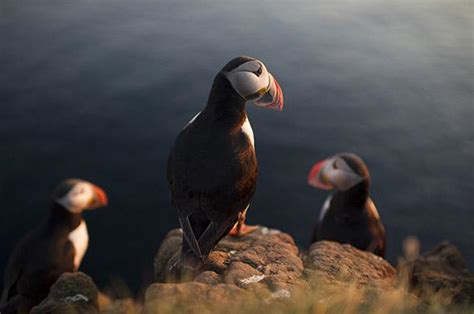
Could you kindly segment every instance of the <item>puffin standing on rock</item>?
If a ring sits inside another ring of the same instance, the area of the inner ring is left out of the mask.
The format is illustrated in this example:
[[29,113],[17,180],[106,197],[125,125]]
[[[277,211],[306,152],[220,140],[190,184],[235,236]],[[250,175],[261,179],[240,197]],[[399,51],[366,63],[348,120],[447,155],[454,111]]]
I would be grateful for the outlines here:
[[30,309],[41,302],[48,294],[50,288],[62,273],[77,271],[87,249],[89,239],[86,224],[82,217],[82,211],[99,208],[108,205],[108,200],[106,194],[101,188],[89,182],[78,179],[67,179],[58,185],[52,195],[52,200],[50,208],[50,215],[45,220],[22,239],[15,248],[9,259],[5,272],[3,290],[0,305],[0,313],[29,313]]
[[183,231],[183,241],[181,262],[184,267],[190,269],[197,269],[220,239],[229,233],[234,236],[244,236],[258,227],[245,225],[246,212],[256,188],[258,171],[253,132],[246,111],[246,101],[252,101],[257,106],[274,109],[281,111],[283,107],[283,93],[277,81],[267,70],[263,62],[251,57],[240,56],[228,62],[215,77],[205,108],[193,117],[177,137],[169,157],[167,173],[172,206],[178,210],[179,222]]
[[370,178],[368,168],[360,157],[351,153],[341,153],[317,163],[313,166],[308,176],[308,184],[317,188],[327,190],[336,189],[334,193],[327,198],[320,212],[319,218],[314,232],[312,242],[327,240],[350,244],[359,249],[371,252],[384,258],[386,245],[385,230],[374,203],[369,196]]

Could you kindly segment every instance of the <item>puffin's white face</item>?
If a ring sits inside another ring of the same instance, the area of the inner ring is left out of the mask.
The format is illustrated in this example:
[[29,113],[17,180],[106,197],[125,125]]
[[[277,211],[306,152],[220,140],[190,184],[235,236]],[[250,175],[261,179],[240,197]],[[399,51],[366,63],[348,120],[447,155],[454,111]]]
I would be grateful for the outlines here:
[[336,156],[326,159],[315,164],[312,168],[308,176],[308,184],[317,188],[326,190],[335,189],[342,191],[347,190],[361,182],[366,178],[359,175],[348,165],[344,159],[336,155]]
[[102,207],[107,205],[108,201],[107,197],[104,191],[99,187],[89,182],[85,181],[79,181],[72,186],[72,187],[65,195],[55,200],[61,205],[69,211],[73,213],[79,213],[85,210],[96,209],[94,208]]
[[283,97],[283,93],[277,81],[268,71],[263,63],[258,60],[253,60],[244,63],[229,72],[225,72],[224,74],[230,82],[235,91],[246,100],[252,100],[257,106],[279,110],[281,111],[284,104]]

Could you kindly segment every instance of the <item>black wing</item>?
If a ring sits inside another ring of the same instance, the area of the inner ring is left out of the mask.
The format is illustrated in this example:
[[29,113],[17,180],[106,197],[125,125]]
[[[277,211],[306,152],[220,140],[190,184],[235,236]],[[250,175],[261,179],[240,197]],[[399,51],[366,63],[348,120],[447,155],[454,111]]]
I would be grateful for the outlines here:
[[184,233],[183,252],[185,254],[189,248],[197,259],[207,255],[215,245],[232,227],[236,222],[238,212],[246,208],[255,191],[257,175],[257,164],[255,152],[247,136],[241,132],[234,134],[212,132],[212,129],[206,130],[193,123],[181,132],[177,139],[169,157],[167,175],[171,196],[172,206],[178,210],[179,220]]
[[[31,302],[32,305],[46,297],[51,286],[63,272],[73,271],[74,248],[68,241],[54,240],[50,237],[46,229],[46,225],[44,222],[28,234],[20,241],[10,256],[5,272],[4,285],[1,304],[4,305],[12,301],[18,303]],[[22,298],[21,302],[14,301],[19,297]]]

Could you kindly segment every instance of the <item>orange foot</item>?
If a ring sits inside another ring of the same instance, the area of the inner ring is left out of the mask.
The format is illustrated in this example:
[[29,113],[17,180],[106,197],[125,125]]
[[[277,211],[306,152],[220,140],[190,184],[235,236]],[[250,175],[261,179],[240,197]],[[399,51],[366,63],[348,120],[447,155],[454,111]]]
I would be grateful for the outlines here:
[[258,226],[250,226],[243,223],[243,224],[236,223],[232,229],[229,233],[230,236],[237,237],[242,237],[248,234],[249,234],[259,228]]

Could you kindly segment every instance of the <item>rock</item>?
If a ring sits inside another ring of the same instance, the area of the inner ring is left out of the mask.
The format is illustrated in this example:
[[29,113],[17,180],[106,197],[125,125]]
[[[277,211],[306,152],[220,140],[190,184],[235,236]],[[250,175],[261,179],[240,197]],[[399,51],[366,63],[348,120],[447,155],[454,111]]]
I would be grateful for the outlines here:
[[325,284],[331,285],[342,282],[354,284],[360,286],[367,286],[373,288],[384,289],[393,287],[396,283],[396,270],[385,260],[369,252],[359,250],[347,244],[342,244],[329,241],[320,241],[312,244],[305,262],[307,269],[306,271],[309,279],[309,282],[313,287]]
[[98,291],[92,279],[84,273],[78,272],[76,273],[66,273],[62,274],[51,288],[48,297],[37,306],[33,308],[31,312],[33,314],[48,313],[60,314],[89,313],[99,313],[98,296]]
[[[179,265],[182,233],[179,229],[171,231],[166,238],[155,259],[154,267],[155,279],[159,282],[150,286],[146,293],[144,309],[146,313],[178,312],[203,314],[204,313],[227,312],[231,309],[241,309],[243,304],[250,304],[254,305],[262,300],[267,303],[284,302],[290,298],[294,291],[309,288],[303,278],[303,263],[299,255],[299,251],[292,238],[288,235],[279,231],[262,227],[250,234],[240,238],[228,237],[223,238],[210,254],[200,269],[195,272],[191,277],[177,278],[172,270],[174,264]],[[178,279],[187,282],[175,283]]]
[[[248,313],[279,312],[339,312],[343,309],[358,309],[362,312],[379,311],[382,306],[384,310],[395,312],[426,312],[432,309],[445,308],[449,305],[438,300],[431,303],[406,289],[402,277],[387,261],[369,252],[358,250],[350,245],[327,241],[314,243],[306,254],[301,254],[290,235],[260,226],[255,232],[241,238],[226,237],[220,241],[199,269],[191,274],[183,272],[179,267],[182,232],[178,229],[172,230],[165,239],[155,259],[154,269],[156,282],[146,290],[144,313],[225,313],[244,312]],[[465,262],[455,247],[445,244],[430,252],[417,258],[419,246],[414,245],[410,253],[411,285],[422,291],[438,291],[443,288],[450,293],[457,302],[465,304],[473,300],[473,278],[467,269]],[[464,307],[451,307],[454,312],[464,312]]]
[[446,242],[439,245],[433,250],[423,254],[406,266],[408,270],[410,287],[412,291],[423,299],[429,298],[435,293],[441,292],[451,297],[453,303],[463,304],[467,303],[474,304],[474,275],[469,272],[466,261],[456,247]]
[[[277,230],[260,227],[259,229],[241,238],[226,237],[219,242],[203,265],[191,279],[195,282],[204,283],[211,285],[225,284],[234,285],[240,288],[260,292],[267,290],[269,294],[281,290],[291,291],[295,287],[303,287],[307,286],[302,278],[303,270],[303,263],[299,256],[299,250],[290,236]],[[156,282],[168,282],[176,280],[170,270],[179,260],[182,233],[180,229],[175,229],[168,233],[155,259],[154,268]]]
[[290,313],[296,303],[304,307],[308,299],[317,298],[324,299],[348,289],[355,289],[353,284],[371,289],[379,294],[393,288],[396,282],[395,270],[388,262],[373,254],[356,249],[351,246],[325,241],[312,245],[306,260],[306,270],[299,251],[290,235],[277,231],[262,227],[243,238],[226,237],[216,246],[200,269],[190,277],[184,278],[188,282],[173,283],[183,278],[174,278],[173,265],[178,265],[181,245],[181,231],[174,230],[169,233],[155,259],[155,279],[161,283],[154,284],[146,291],[145,313],[177,312],[196,313],[228,312],[230,308],[241,309],[242,304],[254,306],[253,311],[250,307],[241,312],[269,312],[276,309],[286,309]]
[[220,277],[218,274],[212,271],[204,271],[196,277],[194,281],[197,282],[199,282],[211,285],[215,285],[221,282]]
[[167,235],[162,243],[154,261],[154,268],[155,280],[158,282],[165,282],[169,274],[168,271],[176,260],[172,260],[173,256],[177,257],[176,252],[181,248],[182,238],[182,233],[181,229],[172,229]]

